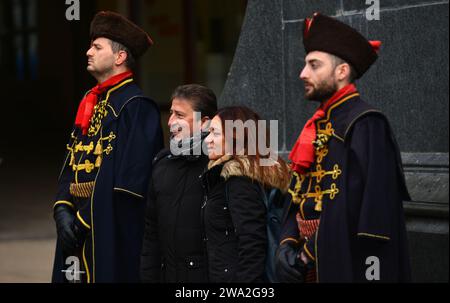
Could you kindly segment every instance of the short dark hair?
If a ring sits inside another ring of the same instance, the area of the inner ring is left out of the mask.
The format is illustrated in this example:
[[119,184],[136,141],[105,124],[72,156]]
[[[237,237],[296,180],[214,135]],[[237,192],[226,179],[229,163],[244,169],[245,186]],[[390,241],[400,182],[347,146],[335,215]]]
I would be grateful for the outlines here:
[[121,51],[125,51],[127,54],[127,58],[125,62],[125,65],[131,70],[135,69],[136,63],[135,59],[131,52],[127,47],[120,43],[112,40],[110,40],[111,42],[111,47],[114,54],[115,54]]
[[333,55],[331,55],[333,60],[333,63],[335,68],[339,65],[344,64],[344,63],[349,65],[350,67],[350,72],[349,81],[350,83],[354,83],[356,81],[357,77],[357,73],[355,68],[350,63],[343,59],[337,56]]
[[196,84],[190,84],[186,85],[183,85],[176,88],[171,97],[171,102],[176,98],[183,99],[192,102],[192,107],[194,111],[201,113],[201,117],[208,117],[211,119],[216,115],[217,111],[217,99],[215,93],[210,89],[204,86]]

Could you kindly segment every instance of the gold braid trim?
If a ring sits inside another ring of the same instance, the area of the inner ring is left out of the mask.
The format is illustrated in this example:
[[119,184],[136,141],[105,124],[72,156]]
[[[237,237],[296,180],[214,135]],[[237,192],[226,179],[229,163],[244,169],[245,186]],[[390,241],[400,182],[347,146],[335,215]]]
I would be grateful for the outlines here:
[[54,209],[56,206],[63,205],[67,205],[71,207],[73,209],[75,209],[75,207],[73,203],[69,201],[60,200],[60,201],[55,202],[54,207],[53,205]]
[[92,194],[94,186],[94,182],[88,182],[84,183],[71,183],[70,186],[70,194],[75,197],[80,198],[90,198]]
[[360,237],[364,237],[380,239],[389,241],[390,239],[391,238],[386,236],[373,234],[367,233],[358,233],[357,235]]
[[307,247],[307,243],[305,243],[303,247],[303,249],[304,251],[311,260],[315,261],[316,259],[310,251],[309,251]]
[[281,245],[288,242],[294,242],[295,244],[299,244],[300,242],[296,239],[292,238],[288,237],[290,238],[286,238],[281,241],[280,244]]

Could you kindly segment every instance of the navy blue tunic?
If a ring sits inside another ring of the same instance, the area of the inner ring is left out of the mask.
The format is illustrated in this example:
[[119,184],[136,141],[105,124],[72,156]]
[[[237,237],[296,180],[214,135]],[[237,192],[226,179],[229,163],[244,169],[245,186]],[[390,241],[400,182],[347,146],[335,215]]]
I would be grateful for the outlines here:
[[[316,159],[309,172],[303,175],[294,175],[291,187],[291,200],[281,239],[297,241],[302,245],[302,250],[316,265],[317,281],[322,282],[368,282],[366,274],[371,264],[371,257],[376,257],[380,262],[380,282],[410,281],[410,269],[402,200],[410,200],[405,183],[399,150],[386,117],[380,112],[361,100],[358,93],[336,102],[328,111],[325,118],[316,122],[318,133],[316,144]],[[297,214],[304,220],[320,220],[317,231],[307,239],[300,239],[296,218]]]
[[[85,228],[88,233],[81,256],[86,275],[84,280],[88,282],[138,282],[140,253],[142,245],[147,188],[152,168],[152,160],[163,146],[163,139],[159,111],[155,103],[144,96],[132,79],[128,79],[112,88],[100,98],[88,134],[84,135],[75,127],[67,146],[68,152],[60,175],[55,205],[64,204],[73,208],[77,223]],[[52,281],[57,282],[65,282],[64,259],[59,243],[57,243]],[[83,184],[88,188],[78,187],[76,195],[70,185]],[[85,192],[86,196],[80,198]]]

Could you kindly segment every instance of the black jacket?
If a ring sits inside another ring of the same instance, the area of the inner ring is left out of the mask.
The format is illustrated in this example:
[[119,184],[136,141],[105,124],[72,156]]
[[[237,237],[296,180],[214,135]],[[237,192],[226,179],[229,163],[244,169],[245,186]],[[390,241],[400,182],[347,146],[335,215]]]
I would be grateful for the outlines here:
[[201,208],[204,194],[200,178],[207,166],[208,160],[206,156],[195,157],[173,156],[169,150],[165,150],[156,157],[150,185],[146,215],[146,226],[141,261],[141,278],[143,282],[156,283],[160,282],[177,283],[202,283],[207,282],[207,268],[205,250],[205,244],[202,237],[201,218]]
[[248,161],[243,161],[245,167],[241,167],[237,161],[225,157],[210,165],[209,170],[203,175],[202,180],[206,192],[205,203],[202,209],[203,223],[207,246],[209,280],[214,283],[235,282],[264,282],[267,246],[266,209],[262,196],[262,190],[260,178],[250,173],[248,169]]

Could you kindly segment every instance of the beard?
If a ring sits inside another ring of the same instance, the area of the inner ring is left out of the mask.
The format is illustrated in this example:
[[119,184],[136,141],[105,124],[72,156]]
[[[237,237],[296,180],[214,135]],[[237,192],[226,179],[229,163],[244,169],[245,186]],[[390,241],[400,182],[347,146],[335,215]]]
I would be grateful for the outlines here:
[[334,81],[321,81],[317,86],[313,86],[311,83],[307,83],[311,88],[310,92],[305,91],[305,98],[308,100],[314,101],[323,102],[329,99],[335,94],[338,89],[337,83]]

